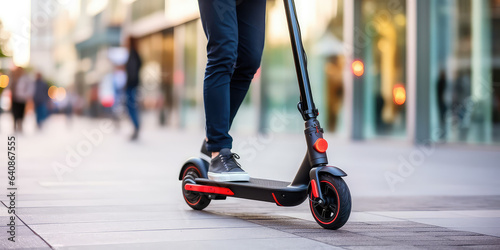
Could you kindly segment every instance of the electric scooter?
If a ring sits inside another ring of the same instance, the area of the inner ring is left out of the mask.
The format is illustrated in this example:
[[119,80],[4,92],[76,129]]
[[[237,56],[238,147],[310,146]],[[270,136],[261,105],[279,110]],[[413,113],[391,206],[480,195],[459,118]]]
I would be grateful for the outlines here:
[[[302,41],[294,0],[284,0],[287,19],[300,93],[300,101],[297,106],[305,123],[305,137],[307,145],[307,152],[292,182],[286,182],[271,180],[251,178],[249,182],[218,182],[209,180],[207,175],[209,164],[209,159],[197,158],[190,158],[182,167],[179,177],[182,182],[182,193],[187,205],[196,210],[201,210],[207,207],[212,200],[226,199],[228,196],[274,203],[280,206],[296,206],[308,199],[311,212],[317,223],[325,229],[338,229],[346,223],[350,215],[351,209],[351,198],[349,188],[342,178],[348,175],[344,171],[336,167],[329,166],[326,151],[329,145],[323,137],[323,131],[317,119],[318,113],[313,100],[307,69],[307,60]],[[202,153],[209,155],[206,148],[202,147]]]

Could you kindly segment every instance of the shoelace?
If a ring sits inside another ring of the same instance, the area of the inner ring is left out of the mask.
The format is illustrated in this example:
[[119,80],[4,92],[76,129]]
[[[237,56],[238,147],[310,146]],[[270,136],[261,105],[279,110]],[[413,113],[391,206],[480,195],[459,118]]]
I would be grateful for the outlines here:
[[[229,171],[235,168],[235,167],[229,168],[227,164],[225,159],[226,157],[222,155],[221,156],[221,161],[226,169]],[[235,153],[231,153],[231,154],[228,158],[227,160],[234,159],[240,159],[240,157],[239,155]],[[232,161],[237,165],[237,167],[241,167],[241,166],[236,160]]]

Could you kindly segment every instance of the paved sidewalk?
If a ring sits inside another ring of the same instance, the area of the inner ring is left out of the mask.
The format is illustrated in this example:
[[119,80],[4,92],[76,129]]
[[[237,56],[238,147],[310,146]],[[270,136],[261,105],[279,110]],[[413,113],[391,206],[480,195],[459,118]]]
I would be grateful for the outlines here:
[[[435,146],[420,164],[413,164],[413,171],[391,187],[386,178],[389,173],[399,174],[400,158],[409,159],[419,150],[403,143],[379,142],[352,143],[327,136],[331,146],[329,152],[330,162],[344,169],[350,175],[345,179],[353,194],[353,212],[347,224],[338,231],[323,230],[314,222],[306,204],[290,208],[278,207],[274,204],[231,198],[224,201],[213,201],[205,211],[193,211],[183,202],[180,183],[177,179],[180,166],[187,157],[196,155],[202,136],[201,131],[161,129],[147,123],[138,143],[130,143],[127,139],[128,125],[112,129],[111,133],[103,132],[102,140],[94,144],[85,135],[99,128],[103,121],[75,118],[71,127],[66,127],[64,117],[52,117],[46,129],[39,134],[29,130],[23,135],[18,135],[18,190],[16,243],[6,241],[8,215],[5,206],[0,206],[0,249],[22,248],[61,249],[153,249],[161,248],[204,249],[368,249],[500,249],[500,183],[499,148],[483,147]],[[274,135],[264,139],[236,133],[235,141],[258,141],[258,146],[243,149],[241,164],[255,177],[289,180],[293,177],[304,150],[302,134]],[[66,159],[85,141],[90,141],[91,151],[77,158],[63,174],[54,171],[54,166],[68,165]],[[0,174],[0,190],[7,190],[5,172]],[[267,166],[263,163],[276,158],[282,159],[279,165]],[[0,143],[0,152],[7,152],[5,141]],[[3,132],[8,123],[0,117]],[[5,205],[6,197],[3,192],[0,199]]]

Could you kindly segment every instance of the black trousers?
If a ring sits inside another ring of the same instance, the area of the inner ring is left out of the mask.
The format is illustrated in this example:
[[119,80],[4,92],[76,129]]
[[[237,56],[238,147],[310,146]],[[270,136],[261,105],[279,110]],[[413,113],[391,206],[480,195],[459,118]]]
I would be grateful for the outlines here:
[[208,151],[217,152],[224,148],[232,148],[232,138],[229,133],[232,122],[249,88],[250,83],[260,65],[264,45],[266,0],[199,0],[200,15],[204,30],[208,40],[207,51],[208,60],[205,73],[204,84],[204,100],[206,123],[206,135],[208,139],[207,147]]

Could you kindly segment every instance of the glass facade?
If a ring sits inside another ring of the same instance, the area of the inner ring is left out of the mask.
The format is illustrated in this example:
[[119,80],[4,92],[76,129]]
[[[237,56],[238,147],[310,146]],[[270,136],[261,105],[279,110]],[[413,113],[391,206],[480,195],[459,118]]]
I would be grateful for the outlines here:
[[[500,2],[495,0],[438,0],[429,2],[400,0],[357,0],[350,2],[339,0],[295,0],[308,59],[308,67],[314,98],[320,113],[319,119],[327,132],[344,137],[367,140],[382,138],[415,142],[430,140],[451,143],[499,143],[500,136],[500,43],[493,43],[500,38]],[[270,0],[267,5],[266,42],[261,68],[257,73],[246,98],[234,122],[232,131],[286,132],[301,133],[304,124],[296,107],[299,97],[299,93],[283,3],[279,0]],[[172,28],[170,40],[173,45],[172,107],[179,112],[179,126],[202,128],[204,123],[202,91],[204,69],[206,61],[205,40],[199,20],[181,24]],[[418,79],[423,74],[427,77],[424,81]],[[410,34],[418,34],[423,30],[424,36]]]
[[355,18],[359,21],[355,31],[355,47],[358,51],[358,58],[364,66],[364,71],[360,79],[362,83],[360,87],[363,88],[363,104],[364,138],[370,138],[378,136],[404,137],[406,132],[406,30],[406,0],[387,1],[381,0],[362,0],[360,4],[359,16]]
[[500,2],[487,0],[472,1],[468,0],[443,0],[432,2],[431,9],[432,21],[435,25],[429,40],[431,47],[431,81],[430,96],[434,97],[431,101],[431,127],[433,139],[445,142],[493,143],[500,142],[500,97],[498,93],[499,89],[500,69],[500,47],[498,42],[500,31]]
[[[343,108],[343,95],[344,83],[342,74],[345,62],[343,48],[343,1],[319,0],[297,0],[296,4],[302,32],[303,43],[307,52],[309,74],[315,102],[320,112],[320,120],[329,133],[342,131],[341,124]],[[262,65],[262,84],[260,93],[262,97],[260,131],[265,132],[270,129],[277,132],[279,126],[274,123],[278,120],[284,124],[283,130],[299,132],[303,130],[303,123],[296,107],[299,100],[299,91],[284,9],[283,1],[268,1],[266,33],[266,42]]]
[[135,21],[147,16],[156,12],[164,12],[165,6],[165,0],[137,0],[132,3],[132,6],[131,11],[132,9],[131,17],[133,21]]

